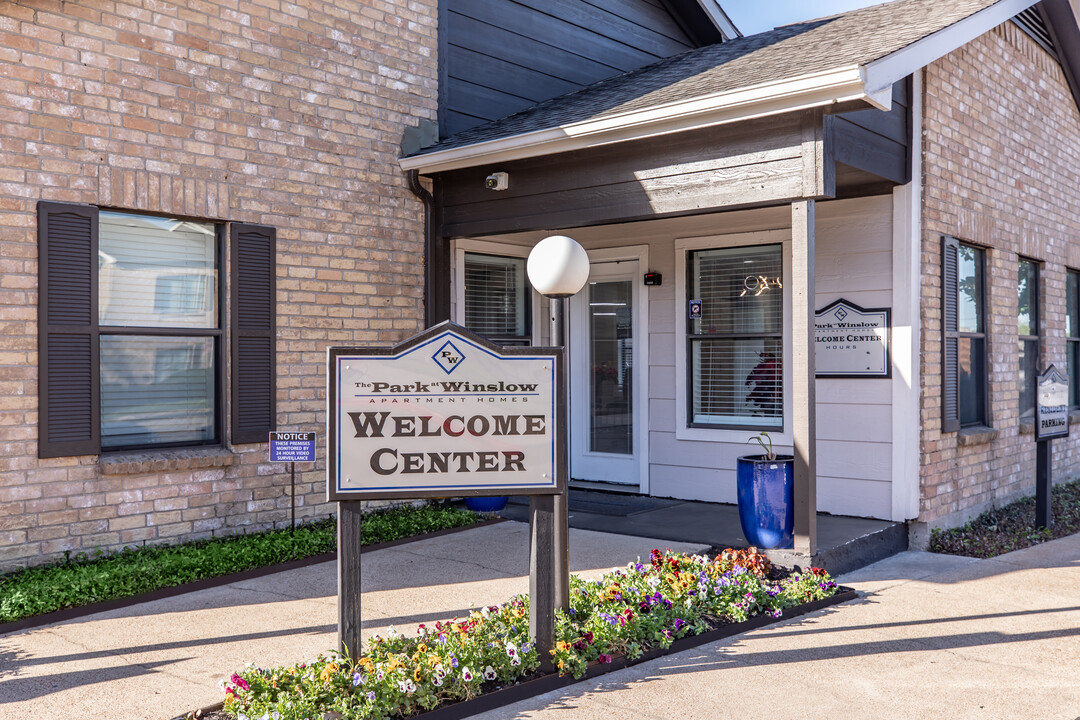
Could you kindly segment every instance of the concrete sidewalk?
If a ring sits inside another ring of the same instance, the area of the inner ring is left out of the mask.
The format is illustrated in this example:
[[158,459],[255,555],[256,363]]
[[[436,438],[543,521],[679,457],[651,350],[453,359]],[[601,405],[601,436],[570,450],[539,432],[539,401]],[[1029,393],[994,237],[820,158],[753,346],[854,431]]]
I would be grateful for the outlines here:
[[[637,666],[479,716],[488,720],[508,718],[846,718],[1078,718],[1080,706],[1080,535],[988,561],[908,552],[840,578],[865,594],[860,600]],[[166,719],[222,699],[216,683],[250,660],[266,665],[291,663],[311,657],[335,644],[335,574],[332,562],[0,637],[0,717],[5,720]],[[464,614],[471,607],[496,602],[527,589],[527,525],[505,523],[370,553],[364,557],[364,628],[369,634],[392,624],[405,631],[420,623]],[[571,533],[572,569],[594,575],[659,547],[696,551],[699,547],[573,529]]]

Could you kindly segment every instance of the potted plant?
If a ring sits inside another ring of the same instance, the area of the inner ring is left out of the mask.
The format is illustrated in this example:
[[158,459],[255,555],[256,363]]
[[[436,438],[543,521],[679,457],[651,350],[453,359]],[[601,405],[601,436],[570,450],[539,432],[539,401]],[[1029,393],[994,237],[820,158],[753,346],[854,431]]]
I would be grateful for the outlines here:
[[767,432],[763,431],[749,439],[748,443],[756,441],[764,449],[764,454],[739,457],[737,461],[737,492],[740,521],[744,535],[752,546],[768,548],[793,548],[794,510],[793,477],[794,457],[789,455],[779,456],[774,452],[771,438]]
[[506,507],[508,500],[508,496],[488,496],[486,497],[465,497],[465,504],[468,509],[475,512],[498,512]]

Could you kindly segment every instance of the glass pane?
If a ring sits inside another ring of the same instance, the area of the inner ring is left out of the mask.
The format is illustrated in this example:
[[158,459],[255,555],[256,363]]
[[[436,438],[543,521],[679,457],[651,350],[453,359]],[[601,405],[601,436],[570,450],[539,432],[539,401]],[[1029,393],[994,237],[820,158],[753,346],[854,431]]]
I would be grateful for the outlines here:
[[183,443],[193,444],[211,442],[217,438],[214,409],[216,402],[213,338],[122,336],[101,336],[101,431],[103,448],[112,448]]
[[697,423],[772,428],[782,428],[783,398],[781,340],[777,337],[739,340],[713,340],[692,342],[692,422]]
[[1038,371],[1038,342],[1034,340],[1020,340],[1019,345],[1019,367],[1020,375],[1019,380],[1020,386],[1019,407],[1020,417],[1034,417],[1036,393],[1036,382]]
[[1021,259],[1019,263],[1018,282],[1018,334],[1024,336],[1039,335],[1038,304],[1038,265],[1032,261]]
[[632,281],[613,281],[589,283],[590,408],[589,449],[593,452],[633,454],[633,333]]
[[958,346],[958,395],[960,419],[961,425],[973,425],[986,424],[983,413],[985,389],[984,342],[982,338],[959,337],[957,342]]
[[[465,298],[465,326],[471,330],[490,339],[502,341],[506,344],[527,344],[531,332],[529,320],[529,288],[526,276],[525,259],[466,253],[464,270]],[[508,342],[509,338],[518,338],[516,342]]]
[[1068,271],[1067,278],[1066,323],[1066,336],[1071,337],[1080,337],[1080,314],[1078,314],[1078,301],[1080,301],[1080,273]]
[[783,292],[782,287],[782,254],[780,245],[769,245],[699,251],[692,254],[691,265],[690,300],[701,300],[701,320],[689,319],[689,332],[694,335],[719,334],[782,333]]
[[218,273],[216,265],[216,234],[213,224],[101,211],[99,218],[99,323],[108,326],[195,328],[215,328],[218,324]]
[[960,244],[958,251],[958,331],[976,333],[983,332],[982,323],[982,286],[983,250]]

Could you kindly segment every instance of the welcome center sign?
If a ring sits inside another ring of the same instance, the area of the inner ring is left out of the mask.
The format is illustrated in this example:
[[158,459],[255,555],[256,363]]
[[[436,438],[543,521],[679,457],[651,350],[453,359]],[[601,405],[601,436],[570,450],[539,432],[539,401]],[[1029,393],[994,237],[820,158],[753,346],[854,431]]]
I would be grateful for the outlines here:
[[328,500],[523,494],[554,494],[562,491],[557,469],[565,449],[557,409],[563,391],[561,349],[501,348],[455,324],[446,321],[392,348],[328,348]]

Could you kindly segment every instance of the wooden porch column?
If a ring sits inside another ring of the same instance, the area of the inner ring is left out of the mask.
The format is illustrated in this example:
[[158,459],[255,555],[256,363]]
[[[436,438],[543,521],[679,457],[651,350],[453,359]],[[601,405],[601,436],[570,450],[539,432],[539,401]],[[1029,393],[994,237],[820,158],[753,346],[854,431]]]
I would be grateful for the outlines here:
[[794,549],[796,554],[805,555],[808,564],[817,551],[816,492],[816,387],[814,310],[816,305],[814,242],[815,200],[803,200],[792,203],[792,377],[794,468]]

